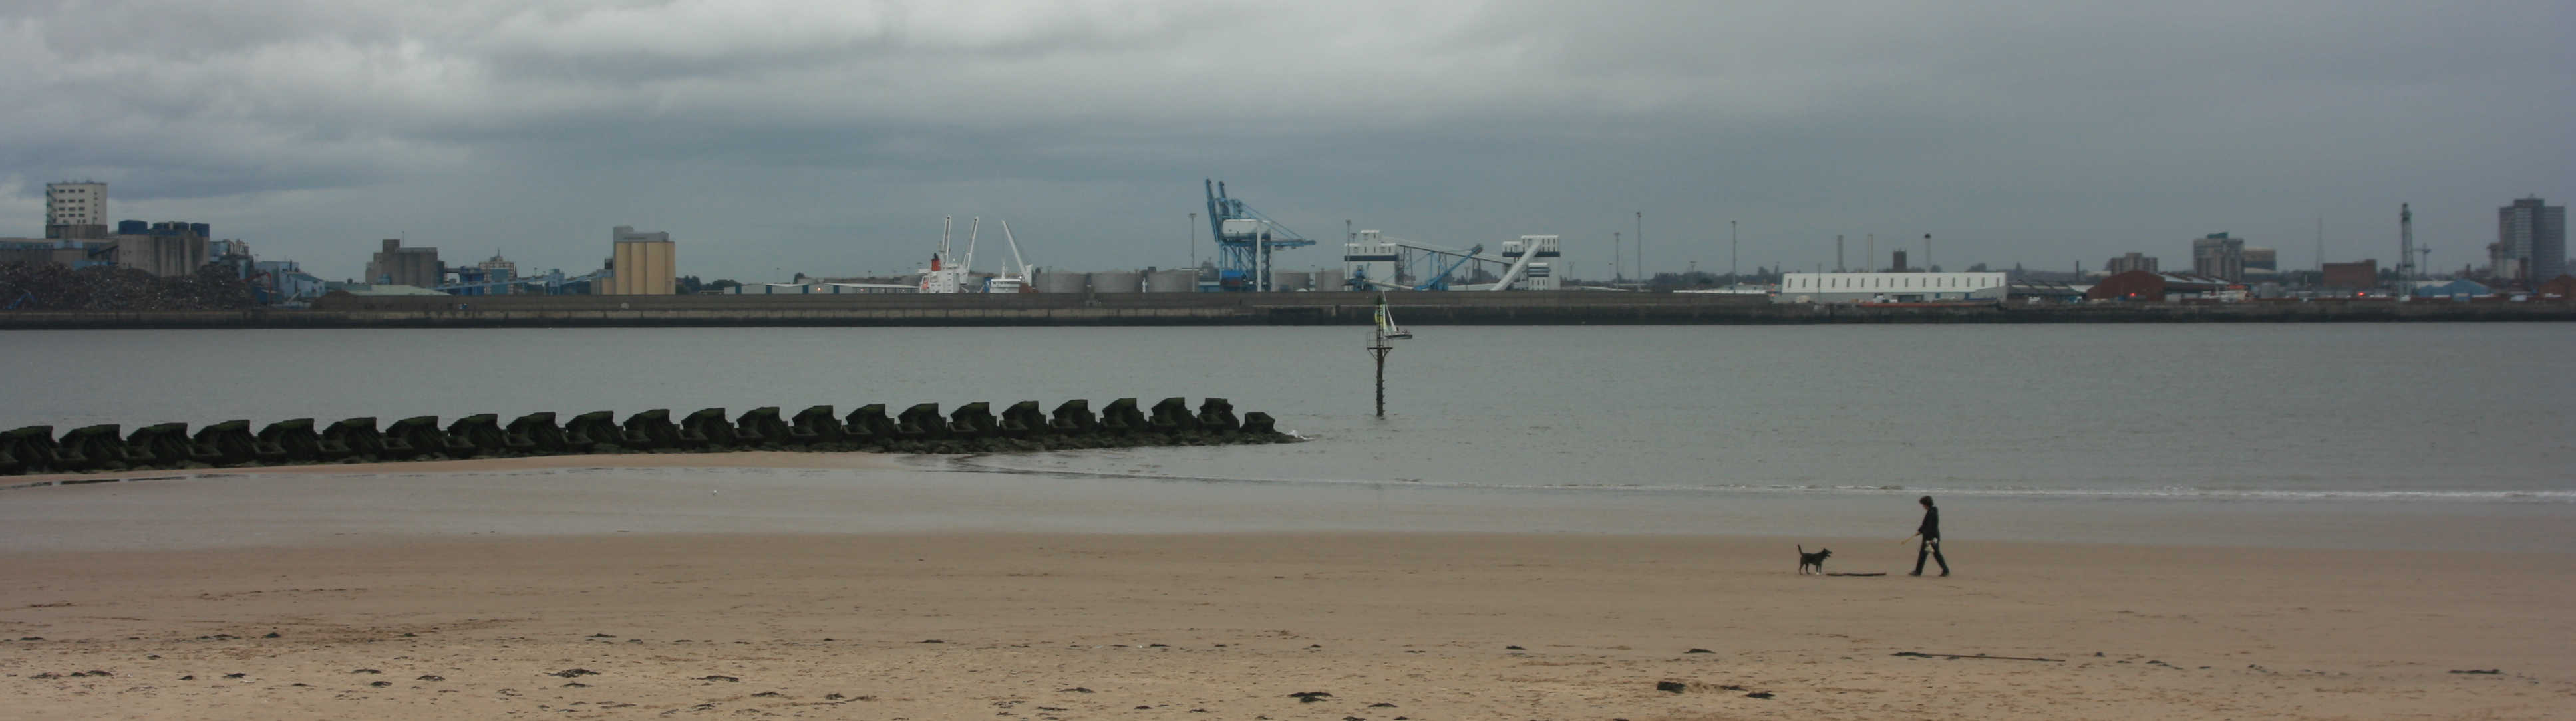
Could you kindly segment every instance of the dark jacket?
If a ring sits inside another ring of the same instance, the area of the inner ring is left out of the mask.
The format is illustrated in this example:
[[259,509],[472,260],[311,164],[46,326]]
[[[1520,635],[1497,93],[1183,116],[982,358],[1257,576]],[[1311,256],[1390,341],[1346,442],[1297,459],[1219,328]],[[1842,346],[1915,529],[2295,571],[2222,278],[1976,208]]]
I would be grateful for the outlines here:
[[1939,513],[1937,507],[1927,506],[1925,515],[1917,532],[1925,539],[1940,539]]

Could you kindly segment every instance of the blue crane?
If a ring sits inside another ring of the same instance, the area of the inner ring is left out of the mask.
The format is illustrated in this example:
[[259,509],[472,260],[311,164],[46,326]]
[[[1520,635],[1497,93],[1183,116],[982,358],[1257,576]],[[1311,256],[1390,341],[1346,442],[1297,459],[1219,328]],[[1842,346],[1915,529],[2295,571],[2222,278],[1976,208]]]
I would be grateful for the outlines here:
[[1216,262],[1220,287],[1228,291],[1265,291],[1270,289],[1270,256],[1275,249],[1310,246],[1316,243],[1299,235],[1245,204],[1242,200],[1228,196],[1223,183],[1209,179],[1204,182],[1207,211],[1213,235],[1219,247]]
[[1451,276],[1462,266],[1477,259],[1476,255],[1483,251],[1483,246],[1479,244],[1472,247],[1466,254],[1458,256],[1457,260],[1431,277],[1429,281],[1414,288],[1414,290],[1431,290],[1442,291],[1449,290],[1448,286]]

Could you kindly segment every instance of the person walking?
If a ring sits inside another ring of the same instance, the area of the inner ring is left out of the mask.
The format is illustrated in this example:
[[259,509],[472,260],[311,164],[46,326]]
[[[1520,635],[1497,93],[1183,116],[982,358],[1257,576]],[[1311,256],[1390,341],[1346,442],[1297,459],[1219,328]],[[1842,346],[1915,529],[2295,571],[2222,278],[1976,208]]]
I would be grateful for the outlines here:
[[1917,501],[1926,511],[1917,532],[1921,539],[1915,568],[1910,575],[1921,576],[1927,556],[1938,563],[1943,577],[1950,575],[1950,570],[1940,548],[1941,539],[1939,521],[1939,512],[1931,496],[1925,495]]

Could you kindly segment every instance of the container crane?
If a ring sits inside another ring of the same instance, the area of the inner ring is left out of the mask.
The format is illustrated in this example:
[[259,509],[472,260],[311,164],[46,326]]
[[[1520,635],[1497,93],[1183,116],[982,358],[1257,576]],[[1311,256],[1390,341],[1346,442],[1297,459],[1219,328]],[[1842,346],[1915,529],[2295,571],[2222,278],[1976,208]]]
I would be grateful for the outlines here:
[[1314,242],[1277,223],[1237,198],[1228,195],[1222,182],[1207,179],[1203,183],[1209,220],[1213,234],[1219,247],[1216,261],[1219,286],[1226,291],[1271,291],[1271,256],[1275,249],[1311,246]]

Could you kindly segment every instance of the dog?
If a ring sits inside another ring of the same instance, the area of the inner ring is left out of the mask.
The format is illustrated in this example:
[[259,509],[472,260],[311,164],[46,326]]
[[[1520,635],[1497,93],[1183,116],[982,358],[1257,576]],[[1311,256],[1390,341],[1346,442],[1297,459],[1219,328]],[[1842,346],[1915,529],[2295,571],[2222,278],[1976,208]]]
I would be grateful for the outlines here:
[[1797,572],[1802,575],[1808,574],[1812,568],[1814,573],[1823,575],[1822,563],[1833,554],[1831,550],[1820,548],[1819,552],[1809,553],[1804,551],[1802,544],[1798,545],[1799,561]]

